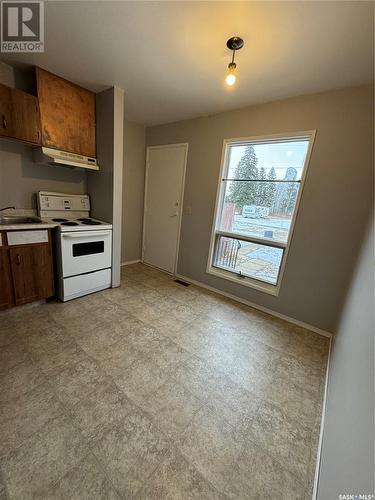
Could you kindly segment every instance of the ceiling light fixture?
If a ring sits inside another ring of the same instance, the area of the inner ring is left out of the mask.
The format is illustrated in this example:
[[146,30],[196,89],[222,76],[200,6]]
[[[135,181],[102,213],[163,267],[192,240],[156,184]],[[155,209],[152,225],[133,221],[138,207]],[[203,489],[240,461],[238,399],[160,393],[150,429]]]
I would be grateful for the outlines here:
[[235,56],[235,52],[243,47],[244,43],[243,39],[239,37],[230,37],[232,38],[228,39],[227,44],[226,44],[229,49],[233,51],[232,56],[232,61],[229,63],[228,68],[228,73],[225,80],[228,86],[232,86],[235,83],[236,79],[235,71],[236,69],[236,64],[234,61]]

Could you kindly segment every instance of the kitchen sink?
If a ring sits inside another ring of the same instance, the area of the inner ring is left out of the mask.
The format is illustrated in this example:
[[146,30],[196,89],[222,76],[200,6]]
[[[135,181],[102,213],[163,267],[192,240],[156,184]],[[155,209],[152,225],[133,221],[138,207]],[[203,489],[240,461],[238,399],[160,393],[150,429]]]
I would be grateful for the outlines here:
[[10,216],[6,215],[2,216],[0,214],[0,225],[4,225],[23,224],[33,224],[40,223],[42,222],[40,218],[36,216]]

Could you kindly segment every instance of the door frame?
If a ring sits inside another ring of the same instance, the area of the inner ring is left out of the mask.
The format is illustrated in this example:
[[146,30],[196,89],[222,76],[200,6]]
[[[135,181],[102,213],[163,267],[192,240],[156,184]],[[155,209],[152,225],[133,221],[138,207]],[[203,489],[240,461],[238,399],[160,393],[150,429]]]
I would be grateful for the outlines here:
[[[184,200],[185,185],[186,171],[188,151],[189,143],[184,142],[182,143],[176,143],[152,146],[147,146],[146,151],[145,179],[144,198],[143,222],[142,241],[142,262],[144,262],[144,258],[145,248],[144,246],[146,229],[146,214],[147,192],[148,179],[149,161],[149,154],[150,150],[157,149],[161,149],[179,146],[184,146],[185,150],[182,181],[181,192],[181,201],[179,209],[178,226],[176,249],[176,256],[175,258],[173,275],[176,275],[177,271],[179,252],[183,210]],[[161,271],[168,272],[163,270]]]

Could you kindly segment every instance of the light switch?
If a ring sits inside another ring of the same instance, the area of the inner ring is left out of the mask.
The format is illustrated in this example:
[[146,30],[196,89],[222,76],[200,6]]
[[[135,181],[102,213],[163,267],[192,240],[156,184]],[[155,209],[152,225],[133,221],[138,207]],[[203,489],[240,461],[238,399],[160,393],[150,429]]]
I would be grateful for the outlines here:
[[183,210],[183,213],[186,215],[192,215],[192,210],[191,206],[185,206]]

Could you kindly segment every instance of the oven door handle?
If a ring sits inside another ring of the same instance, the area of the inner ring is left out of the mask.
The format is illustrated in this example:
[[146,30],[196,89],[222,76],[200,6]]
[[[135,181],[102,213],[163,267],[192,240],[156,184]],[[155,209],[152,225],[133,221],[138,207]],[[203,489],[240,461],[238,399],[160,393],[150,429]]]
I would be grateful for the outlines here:
[[68,234],[62,233],[62,237],[65,238],[73,239],[94,237],[101,236],[109,236],[111,233],[111,231],[101,232],[88,231],[88,232],[84,234],[80,233],[70,233]]

